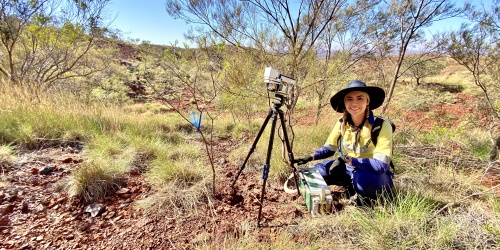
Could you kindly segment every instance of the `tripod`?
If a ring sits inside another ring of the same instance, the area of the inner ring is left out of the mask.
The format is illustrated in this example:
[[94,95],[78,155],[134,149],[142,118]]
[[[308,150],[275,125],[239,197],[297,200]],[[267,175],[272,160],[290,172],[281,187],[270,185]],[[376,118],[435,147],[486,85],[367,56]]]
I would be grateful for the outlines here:
[[300,192],[297,179],[296,173],[296,169],[293,165],[293,161],[294,159],[290,144],[287,133],[285,125],[285,121],[283,112],[280,108],[282,105],[284,98],[282,95],[275,95],[279,98],[277,102],[273,102],[273,108],[270,108],[268,114],[249,151],[249,152],[244,161],[232,184],[233,189],[235,184],[243,170],[250,156],[254,151],[257,144],[265,128],[271,117],[273,118],[269,141],[267,150],[266,161],[264,165],[262,173],[263,173],[263,179],[262,190],[260,198],[260,203],[257,222],[257,227],[260,227],[260,222],[265,192],[266,183],[268,176],[270,168],[270,162],[277,119],[279,116],[284,136],[287,150],[290,162],[290,165],[292,168],[295,182],[298,193],[300,196]]

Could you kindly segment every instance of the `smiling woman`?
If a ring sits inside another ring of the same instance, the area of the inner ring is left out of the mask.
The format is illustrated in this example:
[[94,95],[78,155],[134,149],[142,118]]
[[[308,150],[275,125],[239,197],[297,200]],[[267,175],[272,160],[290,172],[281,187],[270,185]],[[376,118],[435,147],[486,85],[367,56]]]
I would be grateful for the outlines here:
[[116,17],[111,27],[118,29],[123,32],[126,37],[130,40],[138,40],[147,41],[159,45],[171,45],[177,41],[181,44],[185,41],[183,34],[188,30],[188,26],[184,21],[172,19],[167,13],[165,5],[163,1],[147,1],[125,0],[113,0],[109,6],[110,12]]
[[[377,198],[382,194],[392,189],[393,185],[392,179],[393,175],[390,169],[392,153],[392,126],[382,118],[373,116],[372,110],[380,107],[386,95],[383,89],[373,86],[368,86],[357,79],[349,83],[346,88],[336,93],[330,100],[332,108],[343,115],[336,123],[325,144],[309,156],[296,160],[297,164],[304,164],[312,160],[324,159],[333,156],[337,150],[341,156],[336,159],[330,160],[319,163],[314,166],[321,174],[328,185],[334,185],[343,186],[347,191],[347,197],[357,195],[358,204]],[[379,130],[375,138],[375,130]]]

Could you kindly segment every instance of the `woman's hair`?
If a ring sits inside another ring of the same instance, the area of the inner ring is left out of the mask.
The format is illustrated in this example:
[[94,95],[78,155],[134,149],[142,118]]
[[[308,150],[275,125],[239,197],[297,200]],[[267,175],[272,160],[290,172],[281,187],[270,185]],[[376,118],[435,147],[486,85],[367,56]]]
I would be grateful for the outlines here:
[[367,102],[370,103],[370,98],[369,94],[363,91],[361,91],[367,99]]
[[345,128],[346,130],[347,119],[349,115],[348,111],[345,108],[344,110],[342,120],[341,130],[341,134],[342,138],[344,138]]
[[[363,91],[356,91],[362,93],[366,98],[368,103],[370,103],[370,97],[368,93]],[[345,104],[345,99],[347,95],[347,93],[345,97],[344,95],[344,100],[343,100]]]

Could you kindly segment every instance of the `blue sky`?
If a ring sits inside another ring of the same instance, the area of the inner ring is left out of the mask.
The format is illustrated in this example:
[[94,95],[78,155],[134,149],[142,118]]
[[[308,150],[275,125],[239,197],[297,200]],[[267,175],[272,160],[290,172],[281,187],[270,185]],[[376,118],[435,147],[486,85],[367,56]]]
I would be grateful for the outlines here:
[[108,8],[111,15],[116,17],[111,27],[119,29],[124,33],[124,38],[136,38],[149,41],[155,44],[160,44],[169,45],[178,40],[181,45],[184,40],[183,35],[188,29],[188,25],[182,20],[175,20],[168,15],[165,8],[165,1],[161,0],[113,0]]
[[[181,45],[184,41],[183,35],[188,29],[188,25],[182,20],[176,20],[172,18],[167,14],[164,0],[113,0],[108,7],[110,14],[116,17],[111,27],[119,29],[123,32],[125,39],[131,38],[134,39],[138,38],[142,41],[149,41],[155,44],[172,45],[177,39]],[[431,32],[441,31],[453,29],[459,29],[461,21],[458,19],[451,19],[442,21],[433,25]],[[460,6],[468,0],[457,0],[456,3]],[[491,0],[483,0],[483,2],[491,2]]]

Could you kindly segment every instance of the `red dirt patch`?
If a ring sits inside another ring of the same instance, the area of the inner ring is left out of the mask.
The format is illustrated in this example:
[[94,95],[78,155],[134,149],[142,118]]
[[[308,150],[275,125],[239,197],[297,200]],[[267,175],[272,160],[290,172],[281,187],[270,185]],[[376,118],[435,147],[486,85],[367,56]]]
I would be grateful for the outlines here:
[[430,106],[429,111],[399,110],[396,113],[399,120],[403,120],[406,124],[397,124],[396,122],[397,127],[408,126],[418,131],[427,131],[432,130],[434,126],[438,126],[442,127],[451,128],[460,126],[459,121],[469,114],[474,113],[473,108],[474,98],[469,95],[460,93],[453,94],[457,97],[458,101],[451,103],[446,103]]

